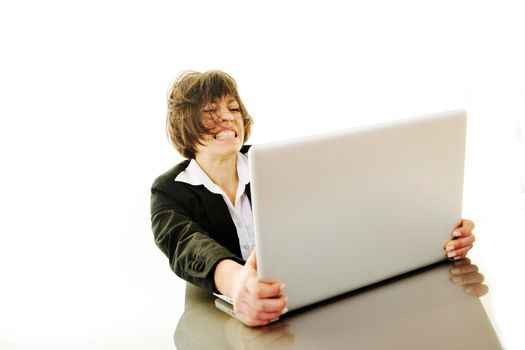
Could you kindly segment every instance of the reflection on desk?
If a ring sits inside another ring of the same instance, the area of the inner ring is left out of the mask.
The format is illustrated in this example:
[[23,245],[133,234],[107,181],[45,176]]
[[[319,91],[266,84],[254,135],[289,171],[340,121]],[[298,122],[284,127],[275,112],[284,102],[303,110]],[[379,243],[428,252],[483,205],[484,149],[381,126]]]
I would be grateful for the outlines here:
[[283,315],[279,321],[264,327],[250,328],[214,307],[215,296],[188,283],[186,290],[185,310],[175,330],[174,339],[178,349],[350,349],[502,349],[501,345],[478,297],[488,293],[487,285],[482,284],[483,277],[469,259],[441,263],[299,310]]

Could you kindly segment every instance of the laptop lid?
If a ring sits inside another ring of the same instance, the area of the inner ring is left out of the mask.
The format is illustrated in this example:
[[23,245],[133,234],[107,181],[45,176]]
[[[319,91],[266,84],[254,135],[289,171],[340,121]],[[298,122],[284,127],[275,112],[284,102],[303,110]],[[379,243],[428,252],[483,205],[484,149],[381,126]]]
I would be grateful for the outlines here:
[[307,305],[443,260],[443,245],[461,219],[466,125],[466,112],[462,109],[314,136],[252,146],[249,152],[252,200],[259,278],[263,280],[279,280],[285,282],[289,311]]

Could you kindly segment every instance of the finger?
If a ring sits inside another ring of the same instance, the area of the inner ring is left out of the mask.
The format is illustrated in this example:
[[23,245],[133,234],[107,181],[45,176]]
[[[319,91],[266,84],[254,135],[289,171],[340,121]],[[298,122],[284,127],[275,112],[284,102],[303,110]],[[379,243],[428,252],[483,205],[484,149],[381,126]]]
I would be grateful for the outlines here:
[[277,297],[281,295],[284,284],[280,282],[271,283],[261,282],[255,277],[250,279],[247,285],[247,288],[250,295],[257,299],[263,299],[268,298]]
[[251,327],[260,326],[265,325],[271,322],[271,319],[262,320],[255,317],[256,313],[252,310],[249,307],[246,303],[236,303],[234,307],[234,311],[235,317],[245,324]]
[[473,222],[469,220],[463,219],[459,227],[458,227],[452,232],[453,237],[462,237],[469,236],[474,228],[474,224]]
[[241,302],[234,307],[234,311],[235,315],[240,317],[246,320],[251,323],[269,322],[278,318],[282,315],[282,311],[270,312],[266,312],[258,309],[249,303],[245,302]]
[[456,255],[455,259],[458,260],[458,259],[466,257],[466,254],[467,256],[469,250],[472,249],[473,245],[469,245],[469,246],[464,247],[460,249],[455,250]]
[[470,245],[474,243],[476,239],[475,235],[472,234],[466,237],[449,240],[446,244],[446,250],[449,251],[464,247]]
[[273,312],[269,313],[265,312],[257,312],[254,310],[245,310],[245,315],[251,320],[257,322],[272,322],[276,320],[281,316],[281,312]]
[[456,260],[461,259],[459,258],[464,258],[468,252],[473,246],[474,245],[470,245],[465,247],[451,251],[447,252],[447,257],[451,259],[453,258]]
[[453,283],[457,285],[461,285],[472,284],[481,283],[484,281],[484,277],[481,273],[477,272],[474,272],[465,274],[462,275],[454,276],[450,278]]
[[260,299],[255,299],[252,304],[254,308],[257,312],[276,312],[285,313],[285,309],[287,304],[287,296],[282,296],[278,298]]
[[477,272],[478,271],[478,267],[476,265],[472,264],[468,265],[463,265],[454,267],[449,270],[451,275],[460,275],[473,272]]
[[238,299],[234,307],[235,312],[243,313],[254,319],[260,319],[261,317],[265,319],[274,319],[289,311],[286,307],[288,298],[284,295],[279,298],[263,299],[252,298],[254,297],[246,293],[242,299]]
[[462,226],[465,231],[472,232],[474,230],[475,226],[474,222],[470,220],[466,219],[463,219],[462,222]]
[[465,293],[471,295],[480,297],[488,293],[488,286],[483,284],[473,284],[471,285],[465,285],[464,288]]
[[246,262],[246,265],[250,266],[254,269],[257,270],[256,250],[257,249],[253,249],[253,250]]

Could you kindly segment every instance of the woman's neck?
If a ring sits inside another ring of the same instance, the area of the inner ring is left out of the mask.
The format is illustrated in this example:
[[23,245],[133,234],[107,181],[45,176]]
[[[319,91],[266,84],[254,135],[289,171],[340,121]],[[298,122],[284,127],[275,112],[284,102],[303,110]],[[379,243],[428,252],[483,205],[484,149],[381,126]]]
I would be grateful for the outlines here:
[[221,158],[213,157],[208,157],[205,155],[200,155],[198,153],[195,159],[201,168],[215,184],[222,188],[229,198],[235,207],[235,197],[238,185],[237,162],[237,154]]

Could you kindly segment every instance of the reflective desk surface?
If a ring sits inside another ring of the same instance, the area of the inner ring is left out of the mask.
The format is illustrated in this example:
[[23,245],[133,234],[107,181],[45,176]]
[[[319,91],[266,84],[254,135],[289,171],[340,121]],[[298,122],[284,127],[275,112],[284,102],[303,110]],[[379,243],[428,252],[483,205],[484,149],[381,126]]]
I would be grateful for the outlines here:
[[479,297],[488,294],[488,288],[483,282],[482,271],[468,259],[455,262],[446,261],[329,300],[282,316],[280,320],[268,326],[256,328],[247,327],[234,318],[217,309],[214,304],[215,297],[207,292],[188,284],[186,288],[185,307],[174,333],[174,339],[177,349],[415,349],[503,349]]

